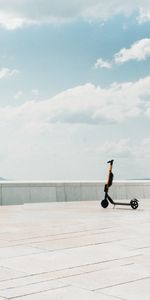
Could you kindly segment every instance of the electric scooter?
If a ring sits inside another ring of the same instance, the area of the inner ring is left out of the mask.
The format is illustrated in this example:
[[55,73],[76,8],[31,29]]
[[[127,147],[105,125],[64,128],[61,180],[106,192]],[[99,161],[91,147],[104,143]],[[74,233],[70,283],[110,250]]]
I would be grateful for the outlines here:
[[138,207],[138,200],[136,198],[132,199],[129,203],[125,202],[115,202],[108,194],[109,187],[111,186],[113,182],[113,178],[114,176],[112,172],[113,164],[114,160],[109,160],[111,161],[106,162],[110,164],[109,169],[109,173],[107,182],[104,187],[105,196],[104,200],[101,201],[101,206],[106,209],[109,204],[109,202],[115,206],[116,205],[131,206],[132,209],[137,209]]

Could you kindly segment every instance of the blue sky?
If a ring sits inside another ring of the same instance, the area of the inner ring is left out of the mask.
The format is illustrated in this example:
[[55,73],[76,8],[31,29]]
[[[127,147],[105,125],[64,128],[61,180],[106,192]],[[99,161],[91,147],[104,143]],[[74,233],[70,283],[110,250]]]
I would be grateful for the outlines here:
[[30,0],[30,6],[28,0],[19,1],[15,0],[0,0],[0,89],[1,93],[0,102],[0,122],[1,144],[0,152],[1,176],[12,179],[29,180],[96,180],[105,179],[107,168],[106,161],[111,158],[115,158],[115,179],[139,178],[149,177],[150,161],[150,73],[150,6],[149,1],[143,0],[132,3],[123,1],[109,0],[105,3],[100,0],[60,1]]

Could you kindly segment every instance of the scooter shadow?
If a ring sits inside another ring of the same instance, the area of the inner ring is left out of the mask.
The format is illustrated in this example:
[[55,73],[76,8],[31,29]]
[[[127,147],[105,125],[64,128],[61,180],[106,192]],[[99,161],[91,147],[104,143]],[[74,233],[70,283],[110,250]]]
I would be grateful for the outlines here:
[[136,211],[134,210],[139,211],[144,211],[144,209],[141,209],[137,208],[139,209],[125,208],[118,207],[114,207],[110,209],[115,210],[117,210],[128,211],[126,210],[130,211],[134,211],[132,210]]

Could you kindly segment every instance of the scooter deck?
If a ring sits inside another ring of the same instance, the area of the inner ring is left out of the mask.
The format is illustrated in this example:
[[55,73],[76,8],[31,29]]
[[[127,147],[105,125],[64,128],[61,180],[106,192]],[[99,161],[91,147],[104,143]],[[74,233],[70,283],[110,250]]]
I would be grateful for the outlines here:
[[114,202],[113,200],[113,204],[116,205],[121,205],[125,206],[123,205],[127,206],[131,206],[131,204],[130,203],[122,202]]

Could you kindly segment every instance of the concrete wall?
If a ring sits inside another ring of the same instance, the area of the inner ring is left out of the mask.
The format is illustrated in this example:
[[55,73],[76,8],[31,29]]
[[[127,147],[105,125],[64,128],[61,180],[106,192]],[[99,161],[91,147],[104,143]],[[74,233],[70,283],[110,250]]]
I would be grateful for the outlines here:
[[[14,182],[6,181],[8,182],[4,182],[0,181],[0,205],[8,205],[30,203],[46,202],[77,201],[100,200],[104,199],[104,182],[102,181],[78,182],[76,181],[70,182]],[[115,181],[110,189],[110,194],[112,198],[117,200],[122,199],[130,199],[135,198],[139,199],[150,198],[150,181]]]

